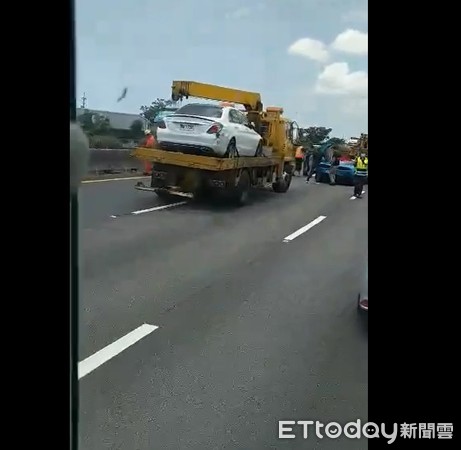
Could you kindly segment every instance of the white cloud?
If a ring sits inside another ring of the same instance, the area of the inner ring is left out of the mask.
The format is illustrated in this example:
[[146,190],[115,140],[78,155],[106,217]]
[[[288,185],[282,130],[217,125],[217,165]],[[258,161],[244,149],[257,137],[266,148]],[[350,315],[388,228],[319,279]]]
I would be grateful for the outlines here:
[[367,23],[368,21],[368,11],[366,10],[354,10],[347,13],[345,13],[342,17],[342,21],[345,22],[363,23]]
[[301,56],[320,62],[324,63],[328,61],[329,57],[329,53],[327,47],[323,42],[316,40],[308,38],[303,38],[294,42],[288,49],[288,53],[294,55]]
[[[331,45],[329,46],[331,50],[335,50],[341,52],[361,56],[366,56],[368,53],[368,33],[363,32],[353,29],[348,29],[337,35]],[[325,63],[329,60],[330,56],[329,49],[327,45],[321,41],[310,38],[300,38],[288,47],[288,53],[294,55],[301,56],[318,62]]]
[[230,12],[226,13],[226,16],[225,14],[226,19],[240,19],[249,16],[252,10],[248,7],[242,7]]
[[345,62],[337,62],[327,65],[319,75],[317,80],[316,89],[316,93],[331,95],[345,95],[358,98],[368,98],[368,76],[367,72],[363,71],[350,72],[348,64]]
[[338,130],[355,129],[354,133],[368,128],[368,74],[366,70],[351,71],[347,62],[330,62],[334,51],[346,53],[358,56],[367,56],[368,48],[368,34],[352,29],[347,29],[336,37],[331,45],[327,46],[323,42],[309,38],[302,38],[292,44],[288,49],[289,54],[302,56],[321,63],[323,67],[318,75],[316,84],[312,88],[308,104],[314,107],[315,111],[311,111],[295,109],[294,117],[302,124],[308,117],[311,122],[317,117],[317,110],[327,108],[329,112],[327,117],[338,125]]
[[357,55],[368,55],[368,33],[364,33],[357,30],[351,29],[347,29],[347,30],[339,34],[331,45],[333,49],[346,53],[349,53]]

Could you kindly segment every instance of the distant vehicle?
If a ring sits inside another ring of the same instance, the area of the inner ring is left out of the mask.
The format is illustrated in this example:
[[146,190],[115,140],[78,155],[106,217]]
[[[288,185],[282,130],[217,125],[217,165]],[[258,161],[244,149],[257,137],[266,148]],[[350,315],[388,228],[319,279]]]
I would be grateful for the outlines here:
[[171,115],[166,116],[158,123],[157,132],[158,147],[163,150],[197,155],[227,158],[263,156],[263,149],[262,138],[253,128],[245,114],[233,107],[201,103],[190,103],[178,109]]
[[358,295],[357,304],[358,311],[363,314],[368,312],[368,262],[366,265],[364,277],[363,279],[361,288]]
[[[355,169],[352,161],[340,161],[340,164],[337,169],[336,174],[336,184],[354,185],[354,179]],[[331,165],[329,162],[322,161],[318,166],[316,172],[316,182],[329,182],[329,172]]]
[[336,173],[336,179],[339,184],[352,185],[354,184],[354,179],[355,169],[353,161],[341,161]]

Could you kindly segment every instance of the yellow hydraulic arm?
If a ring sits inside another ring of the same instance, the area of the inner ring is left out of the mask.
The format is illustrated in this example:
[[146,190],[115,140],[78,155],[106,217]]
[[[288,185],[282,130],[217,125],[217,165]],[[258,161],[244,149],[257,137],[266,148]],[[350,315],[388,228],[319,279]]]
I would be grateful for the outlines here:
[[192,81],[173,81],[172,86],[172,100],[176,102],[185,98],[192,97],[236,103],[243,105],[248,112],[262,112],[263,107],[260,94],[258,93],[240,90]]
[[362,133],[359,142],[360,144],[360,148],[367,152],[368,152],[368,134],[366,134]]

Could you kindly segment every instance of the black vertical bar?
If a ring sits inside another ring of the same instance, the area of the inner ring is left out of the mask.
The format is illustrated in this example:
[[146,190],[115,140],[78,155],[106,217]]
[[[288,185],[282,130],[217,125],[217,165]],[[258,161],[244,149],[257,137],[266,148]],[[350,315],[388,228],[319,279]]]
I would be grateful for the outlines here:
[[[79,342],[78,327],[79,317],[79,215],[78,188],[75,192],[71,192],[70,201],[70,284],[71,291],[70,296],[70,346],[71,356],[70,369],[71,411],[70,416],[71,450],[78,450],[79,434],[78,435],[79,409],[79,382],[78,378]],[[69,89],[70,105],[70,120],[75,122],[76,118],[76,46],[75,23],[75,0],[70,0],[70,49],[70,71],[69,75],[70,83]]]
[[76,118],[76,109],[77,105],[76,94],[76,46],[75,23],[75,0],[69,0],[70,8],[70,22],[69,26],[70,34],[70,40],[69,38],[70,46],[69,50],[70,58],[70,75],[69,73],[70,87],[69,93],[70,101],[70,120],[75,122]]

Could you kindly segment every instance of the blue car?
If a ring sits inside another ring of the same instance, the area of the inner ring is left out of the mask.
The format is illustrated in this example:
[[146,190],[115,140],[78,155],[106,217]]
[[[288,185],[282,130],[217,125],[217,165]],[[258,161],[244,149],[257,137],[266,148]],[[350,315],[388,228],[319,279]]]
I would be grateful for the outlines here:
[[[350,185],[351,187],[354,183],[354,179],[355,169],[353,163],[350,161],[342,161],[338,167],[336,173],[336,183],[339,184]],[[325,161],[320,163],[316,170],[316,182],[329,182],[329,172],[331,164]]]

